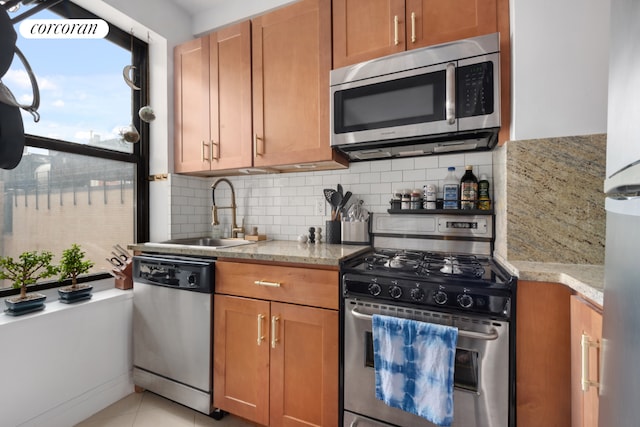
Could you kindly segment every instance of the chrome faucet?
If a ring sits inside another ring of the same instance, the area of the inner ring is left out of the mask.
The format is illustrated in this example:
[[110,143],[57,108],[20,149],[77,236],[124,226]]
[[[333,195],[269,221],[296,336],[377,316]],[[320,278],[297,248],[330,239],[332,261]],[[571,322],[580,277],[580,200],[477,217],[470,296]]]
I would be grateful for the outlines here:
[[[236,204],[235,193],[234,188],[232,184],[228,179],[224,178],[220,178],[211,186],[212,190],[212,200],[213,204],[212,209],[212,222],[211,224],[215,226],[219,224],[217,213],[218,209],[231,209],[232,215],[232,227],[231,231],[232,235],[232,238],[237,238],[238,233],[244,231],[243,227],[238,227],[236,219]],[[216,206],[215,199],[215,190],[217,186],[221,182],[226,182],[231,190],[231,206],[221,207]]]

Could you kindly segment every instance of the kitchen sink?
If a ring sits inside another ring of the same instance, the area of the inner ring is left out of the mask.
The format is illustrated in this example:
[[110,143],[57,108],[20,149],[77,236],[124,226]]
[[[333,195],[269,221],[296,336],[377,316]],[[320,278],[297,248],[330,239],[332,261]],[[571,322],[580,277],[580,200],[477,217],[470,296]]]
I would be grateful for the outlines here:
[[156,243],[156,245],[173,245],[196,246],[203,246],[211,248],[225,248],[250,244],[255,243],[255,242],[247,240],[235,238],[222,238],[200,237],[194,238],[174,239]]

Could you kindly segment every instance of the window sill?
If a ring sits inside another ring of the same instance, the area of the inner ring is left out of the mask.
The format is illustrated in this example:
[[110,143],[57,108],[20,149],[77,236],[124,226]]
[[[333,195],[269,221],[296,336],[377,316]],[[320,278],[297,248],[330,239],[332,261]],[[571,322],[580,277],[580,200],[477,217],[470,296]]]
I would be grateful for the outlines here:
[[[11,316],[4,313],[4,311],[0,312],[0,328],[4,325],[48,315],[58,312],[68,310],[93,304],[103,303],[108,301],[113,302],[133,298],[133,293],[129,291],[114,288],[113,279],[106,279],[92,282],[94,288],[91,299],[71,304],[62,303],[58,301],[57,290],[56,288],[38,292],[47,295],[47,299],[45,302],[45,309],[37,312],[20,316]],[[4,302],[4,297],[0,301],[3,311],[5,307]]]

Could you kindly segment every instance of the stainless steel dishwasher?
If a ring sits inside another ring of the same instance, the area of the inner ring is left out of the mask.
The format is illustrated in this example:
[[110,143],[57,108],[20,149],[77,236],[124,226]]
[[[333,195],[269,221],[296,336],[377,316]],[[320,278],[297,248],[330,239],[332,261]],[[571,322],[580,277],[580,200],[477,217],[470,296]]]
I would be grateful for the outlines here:
[[133,256],[134,305],[133,322],[133,379],[136,386],[143,388],[206,414],[212,413],[212,318],[215,260],[210,258],[198,258],[156,254]]

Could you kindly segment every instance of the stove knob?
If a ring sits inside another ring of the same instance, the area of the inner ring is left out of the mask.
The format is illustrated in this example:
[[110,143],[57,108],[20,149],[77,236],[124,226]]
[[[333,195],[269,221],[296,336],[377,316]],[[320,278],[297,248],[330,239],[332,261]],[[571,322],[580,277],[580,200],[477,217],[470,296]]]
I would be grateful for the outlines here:
[[459,305],[464,308],[471,308],[473,305],[473,299],[470,295],[466,294],[460,294],[462,295],[458,295],[457,300]]
[[368,287],[368,289],[371,295],[374,296],[378,296],[381,292],[381,288],[379,284],[375,283],[371,283]]
[[446,292],[442,291],[437,291],[433,293],[433,298],[436,303],[440,305],[444,305],[447,301],[448,298]]
[[391,286],[389,289],[389,294],[392,298],[397,299],[399,299],[402,295],[402,289],[398,286]]
[[414,301],[418,301],[418,302],[423,300],[425,296],[425,293],[423,289],[419,288],[413,288],[410,293],[411,297]]

